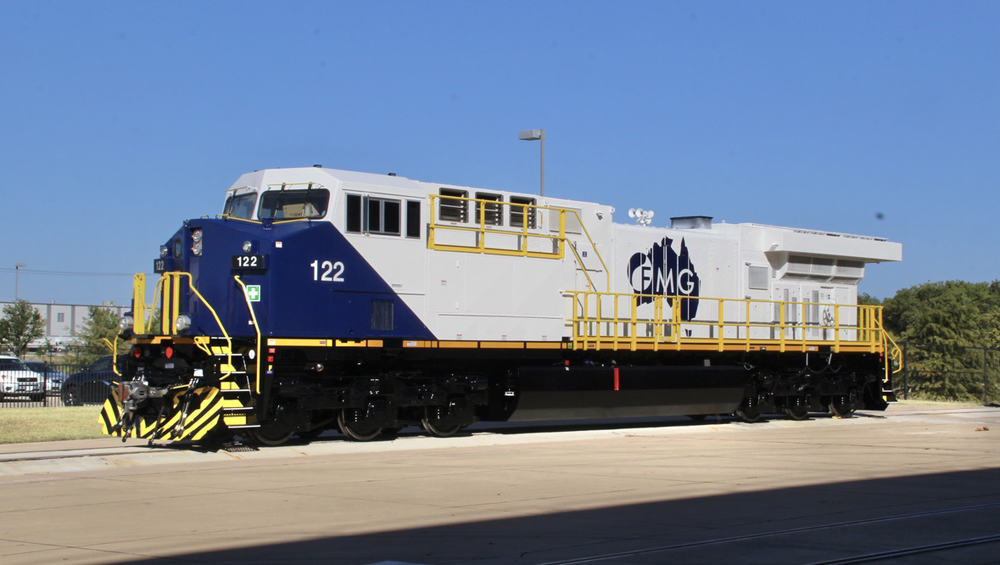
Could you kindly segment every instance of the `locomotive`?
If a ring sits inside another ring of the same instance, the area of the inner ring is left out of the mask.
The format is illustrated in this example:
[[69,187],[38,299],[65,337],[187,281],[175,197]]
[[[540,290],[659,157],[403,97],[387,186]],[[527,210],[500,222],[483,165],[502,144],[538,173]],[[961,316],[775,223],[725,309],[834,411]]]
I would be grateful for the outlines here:
[[448,436],[475,422],[647,416],[732,414],[749,422],[771,412],[802,420],[810,411],[847,415],[857,409],[884,409],[892,398],[891,375],[898,367],[900,352],[883,328],[881,307],[857,304],[857,286],[868,264],[901,260],[901,245],[882,238],[748,223],[719,223],[706,216],[673,217],[669,227],[652,227],[652,211],[630,210],[634,224],[615,223],[611,206],[547,196],[468,187],[317,167],[261,170],[242,175],[226,192],[222,214],[189,220],[161,246],[154,264],[157,282],[135,275],[131,313],[122,319],[122,336],[130,345],[100,417],[104,434],[150,440],[212,442],[238,435],[266,445],[279,445],[296,436],[307,439],[334,427],[350,440],[368,441],[414,425],[435,436]]

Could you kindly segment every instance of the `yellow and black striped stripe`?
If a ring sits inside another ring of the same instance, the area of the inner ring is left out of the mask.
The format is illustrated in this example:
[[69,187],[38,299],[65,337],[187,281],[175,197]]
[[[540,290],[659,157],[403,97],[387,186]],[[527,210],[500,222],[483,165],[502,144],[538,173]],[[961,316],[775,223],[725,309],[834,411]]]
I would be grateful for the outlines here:
[[[100,419],[103,434],[112,436],[175,441],[189,440],[199,441],[222,423],[221,413],[224,403],[219,389],[214,387],[203,387],[192,391],[182,391],[171,398],[171,404],[161,419],[154,415],[139,415],[134,422],[123,421],[118,390],[114,389],[102,408]],[[189,411],[186,416],[182,413],[185,408]]]

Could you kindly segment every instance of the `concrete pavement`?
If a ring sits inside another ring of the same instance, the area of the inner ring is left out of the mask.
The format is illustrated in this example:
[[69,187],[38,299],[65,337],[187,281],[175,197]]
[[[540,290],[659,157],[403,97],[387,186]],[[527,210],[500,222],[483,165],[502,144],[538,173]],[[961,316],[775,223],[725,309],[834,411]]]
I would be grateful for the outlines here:
[[1000,545],[987,539],[1000,531],[1000,409],[943,405],[893,405],[888,411],[839,420],[821,414],[803,423],[777,419],[755,424],[683,421],[589,427],[505,427],[447,439],[416,436],[363,444],[334,439],[257,451],[147,450],[139,442],[123,447],[114,439],[51,445],[57,456],[47,458],[44,446],[4,447],[0,452],[0,557],[4,563],[110,563],[114,562],[311,563],[572,563],[663,563],[667,562],[810,563],[904,547],[929,546],[947,541],[985,539],[950,551],[964,562],[994,562],[1000,558]]

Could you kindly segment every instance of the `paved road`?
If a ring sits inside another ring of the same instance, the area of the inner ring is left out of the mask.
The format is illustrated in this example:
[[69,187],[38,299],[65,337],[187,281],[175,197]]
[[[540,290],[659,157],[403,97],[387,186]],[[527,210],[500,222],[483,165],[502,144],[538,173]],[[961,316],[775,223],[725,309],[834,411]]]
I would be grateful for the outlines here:
[[[113,439],[0,447],[0,559],[4,564],[153,562],[162,563],[615,563],[831,563],[887,557],[889,563],[995,563],[1000,554],[1000,408],[894,405],[885,413],[862,413],[848,420],[819,416],[803,423],[777,419],[760,423],[667,421],[596,426],[483,427],[468,436],[443,439],[416,436],[362,445],[328,437],[309,444],[251,451],[150,450],[140,443],[121,444]],[[875,555],[908,548],[911,555]]]

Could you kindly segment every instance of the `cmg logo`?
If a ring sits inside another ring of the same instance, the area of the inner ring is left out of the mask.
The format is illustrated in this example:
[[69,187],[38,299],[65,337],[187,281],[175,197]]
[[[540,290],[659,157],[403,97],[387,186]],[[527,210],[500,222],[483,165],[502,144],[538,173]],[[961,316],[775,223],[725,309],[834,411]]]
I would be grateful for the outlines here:
[[700,296],[700,279],[689,257],[689,253],[684,239],[680,242],[680,253],[675,252],[671,246],[673,240],[665,236],[660,243],[654,243],[651,249],[644,253],[633,253],[628,265],[629,280],[635,293],[637,306],[653,302],[653,295],[667,296],[667,303],[673,306],[674,297],[680,297],[681,301],[680,308],[682,321],[692,320],[696,316],[699,302],[695,297]]

